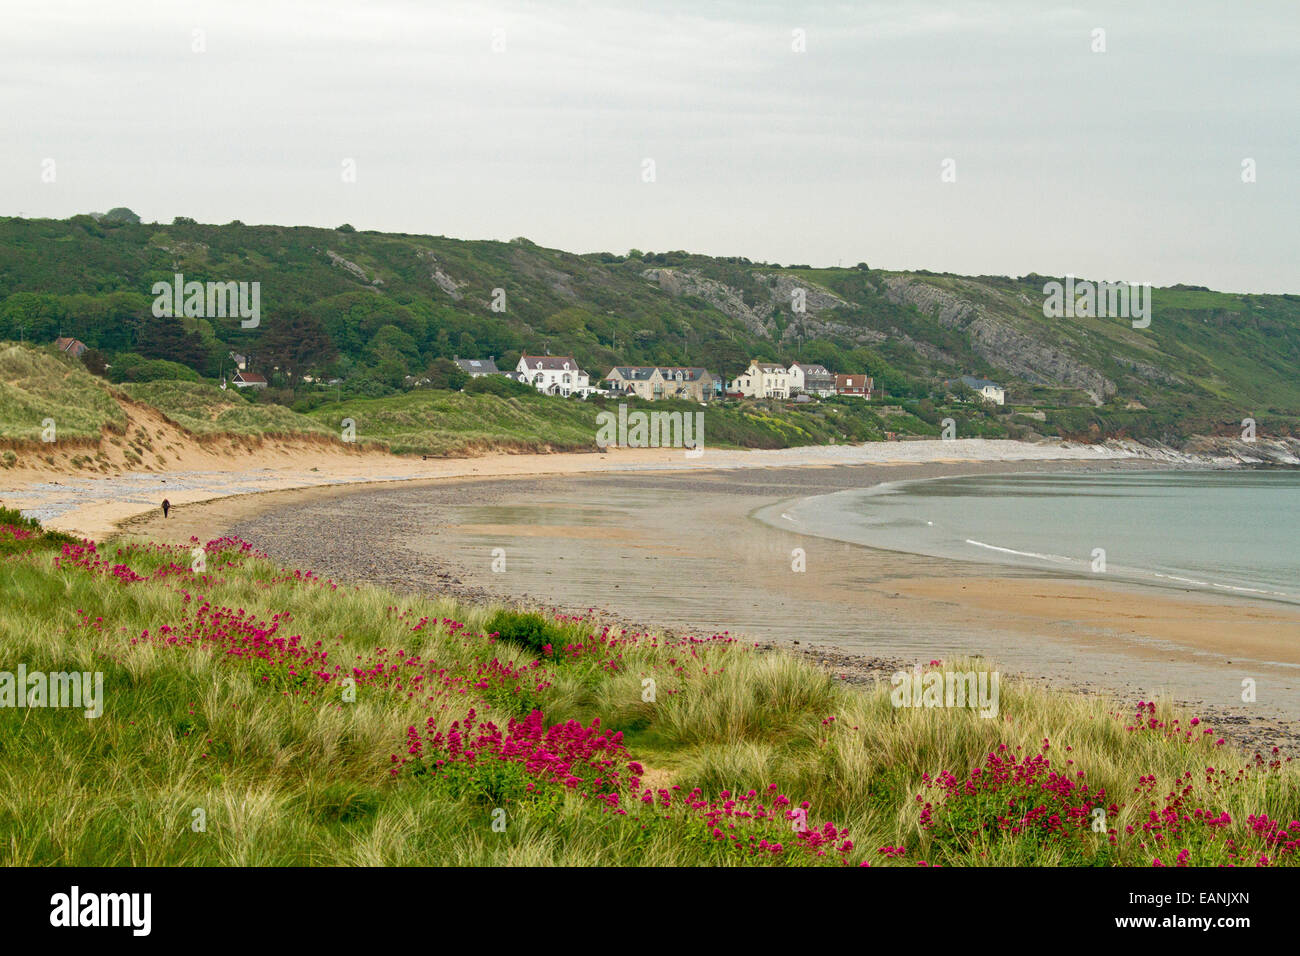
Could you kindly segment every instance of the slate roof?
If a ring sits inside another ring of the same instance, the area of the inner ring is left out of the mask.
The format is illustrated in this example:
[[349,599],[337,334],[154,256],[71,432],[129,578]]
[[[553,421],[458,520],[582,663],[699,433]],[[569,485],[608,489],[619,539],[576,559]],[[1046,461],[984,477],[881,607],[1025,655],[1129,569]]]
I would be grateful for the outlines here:
[[459,367],[466,372],[472,374],[498,374],[499,370],[492,358],[486,359],[458,359],[453,360]]
[[522,359],[531,371],[539,368],[550,371],[565,371],[567,362],[567,370],[572,371],[578,370],[578,364],[572,356],[546,356],[522,355]]

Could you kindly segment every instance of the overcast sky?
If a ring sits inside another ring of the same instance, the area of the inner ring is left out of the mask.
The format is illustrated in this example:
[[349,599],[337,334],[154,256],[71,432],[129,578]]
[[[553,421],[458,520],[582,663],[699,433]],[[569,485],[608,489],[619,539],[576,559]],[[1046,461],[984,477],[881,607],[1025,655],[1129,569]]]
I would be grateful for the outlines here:
[[[467,238],[516,237],[577,252],[678,249],[782,262],[1018,275],[1028,272],[1198,285],[1235,291],[1300,292],[1300,6],[1288,2],[956,3],[657,2],[624,4],[339,0],[156,0],[0,0],[1,214],[51,218],[127,205],[147,220],[336,225]],[[1254,160],[1256,182],[1241,181],[1246,159]],[[942,181],[946,159],[954,160],[955,182]]]

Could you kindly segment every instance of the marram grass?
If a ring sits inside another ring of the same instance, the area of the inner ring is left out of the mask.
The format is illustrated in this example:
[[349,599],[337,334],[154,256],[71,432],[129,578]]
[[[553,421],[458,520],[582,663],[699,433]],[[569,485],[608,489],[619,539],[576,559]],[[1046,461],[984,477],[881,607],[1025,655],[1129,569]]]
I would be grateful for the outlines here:
[[[887,684],[863,693],[784,653],[764,652],[725,637],[686,640],[626,632],[581,618],[551,618],[341,585],[277,567],[241,542],[221,539],[192,550],[125,541],[98,549],[45,534],[0,514],[0,705],[5,672],[102,672],[102,716],[90,719],[74,707],[0,706],[0,861],[7,865],[1200,865],[1294,865],[1300,832],[1300,793],[1295,768],[1271,755],[1249,760],[1168,703],[1111,703],[1002,680],[997,717],[958,707],[895,707]],[[959,672],[989,670],[983,661],[953,661],[932,669]]]

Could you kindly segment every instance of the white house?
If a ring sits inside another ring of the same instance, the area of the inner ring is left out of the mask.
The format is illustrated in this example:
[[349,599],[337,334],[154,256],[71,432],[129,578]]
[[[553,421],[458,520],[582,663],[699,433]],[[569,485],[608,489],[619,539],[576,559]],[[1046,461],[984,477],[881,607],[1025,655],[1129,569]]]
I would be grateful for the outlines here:
[[792,391],[822,397],[829,397],[836,394],[836,386],[835,375],[820,364],[794,363],[789,367],[790,385]]
[[960,382],[979,393],[984,400],[999,405],[1005,405],[1005,392],[1004,388],[989,380],[968,376],[961,376]]
[[765,363],[755,359],[744,373],[733,381],[731,391],[738,392],[747,397],[760,398],[776,398],[785,399],[790,397],[791,379],[789,369],[778,363]]
[[546,356],[522,355],[515,369],[522,376],[521,380],[533,385],[539,392],[567,397],[575,394],[584,397],[597,390],[590,385],[588,374],[580,370],[575,359],[569,356]]
[[266,388],[268,385],[267,379],[260,374],[246,371],[237,371],[232,379],[232,383],[238,388]]

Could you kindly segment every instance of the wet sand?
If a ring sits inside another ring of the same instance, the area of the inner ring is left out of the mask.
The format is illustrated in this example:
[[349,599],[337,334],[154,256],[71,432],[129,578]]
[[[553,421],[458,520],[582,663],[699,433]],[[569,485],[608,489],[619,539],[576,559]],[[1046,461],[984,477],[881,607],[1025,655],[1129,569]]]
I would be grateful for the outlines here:
[[[631,623],[702,634],[723,632],[809,650],[832,670],[853,670],[852,661],[911,662],[979,654],[1011,672],[1063,688],[1118,695],[1129,702],[1169,695],[1238,730],[1233,736],[1251,746],[1294,742],[1300,714],[1300,610],[1239,598],[1186,593],[1178,589],[1102,583],[1049,573],[882,551],[773,528],[752,518],[754,511],[774,503],[892,480],[950,475],[1150,467],[1148,462],[959,462],[677,473],[630,473],[305,491],[230,499],[128,527],[151,536],[234,533],[288,563],[344,580],[365,580],[411,591],[453,593],[475,600],[498,598],[571,612],[597,608]],[[1243,679],[1257,682],[1257,702],[1241,701]],[[493,571],[493,558],[503,556],[505,570]]]

